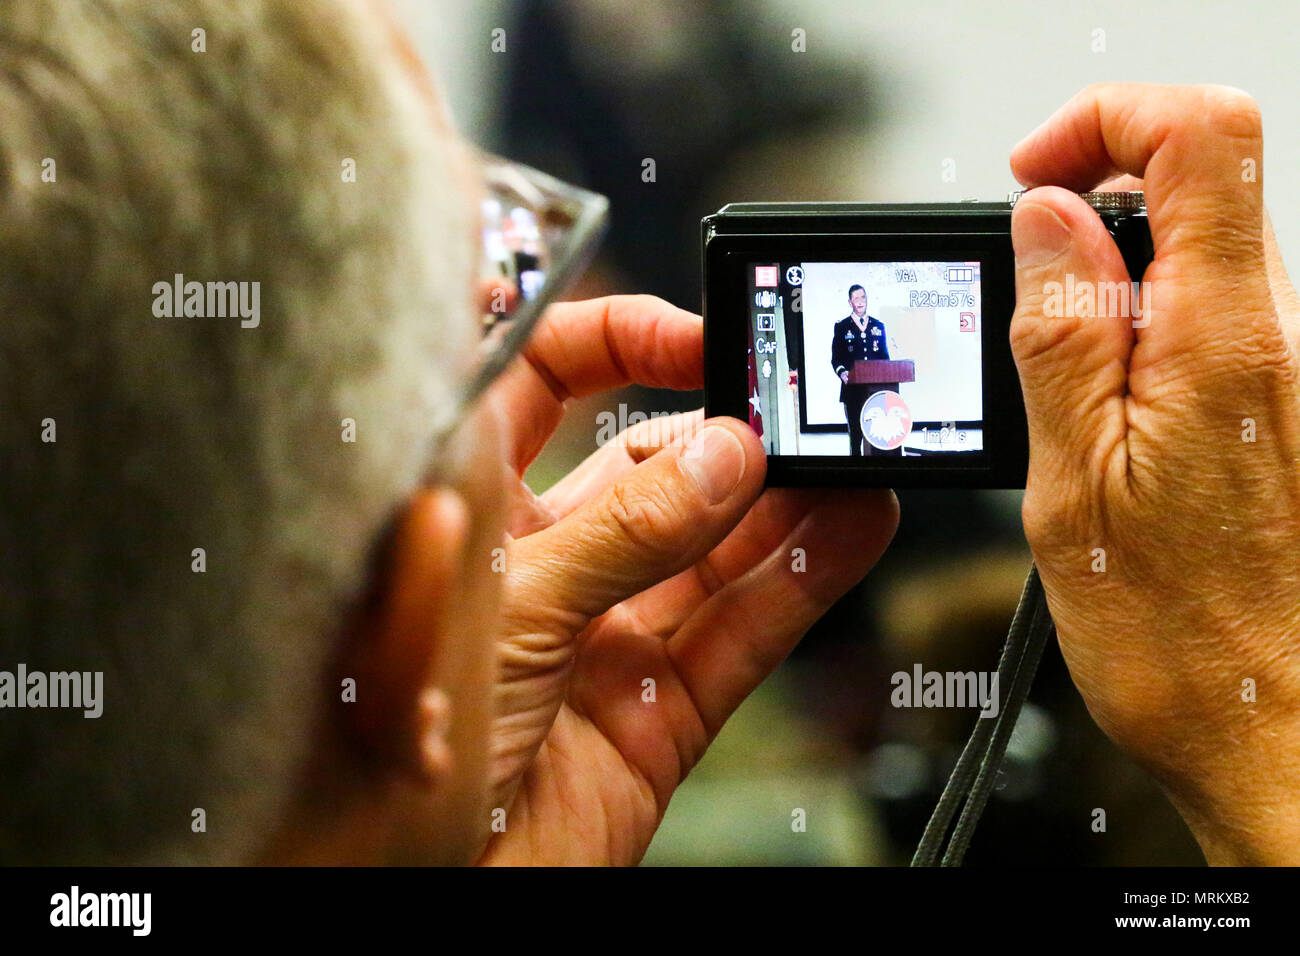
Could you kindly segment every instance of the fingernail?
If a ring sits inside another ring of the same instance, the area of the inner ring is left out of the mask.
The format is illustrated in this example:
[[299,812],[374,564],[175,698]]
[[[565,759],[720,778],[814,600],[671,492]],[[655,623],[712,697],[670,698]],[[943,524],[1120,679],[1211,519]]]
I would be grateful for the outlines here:
[[1012,230],[1013,247],[1018,268],[1037,268],[1049,263],[1069,248],[1071,237],[1070,231],[1066,224],[1052,209],[1039,203],[1029,203],[1017,210]]
[[724,426],[705,426],[684,447],[678,460],[679,468],[694,479],[707,499],[714,504],[722,502],[734,491],[744,473],[745,465],[745,453],[739,439]]

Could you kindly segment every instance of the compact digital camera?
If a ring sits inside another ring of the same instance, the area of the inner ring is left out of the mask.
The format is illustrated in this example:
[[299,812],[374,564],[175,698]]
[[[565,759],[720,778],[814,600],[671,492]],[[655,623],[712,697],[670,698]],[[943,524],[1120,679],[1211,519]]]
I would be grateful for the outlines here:
[[[1010,216],[1020,192],[1004,201],[918,204],[838,203],[732,203],[702,220],[703,311],[705,332],[706,416],[733,416],[751,423],[768,453],[768,485],[795,486],[1024,488],[1028,457],[1025,410],[1008,338],[1015,299]],[[1122,253],[1136,287],[1153,254],[1142,193],[1082,193],[1102,217]]]

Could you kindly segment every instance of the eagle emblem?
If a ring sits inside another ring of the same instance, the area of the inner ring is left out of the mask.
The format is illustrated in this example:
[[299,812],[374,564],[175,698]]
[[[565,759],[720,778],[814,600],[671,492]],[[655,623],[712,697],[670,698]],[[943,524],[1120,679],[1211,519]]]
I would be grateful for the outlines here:
[[910,411],[900,395],[892,391],[882,390],[871,395],[862,408],[860,421],[864,436],[872,446],[883,451],[893,450],[902,445],[912,430],[912,422]]

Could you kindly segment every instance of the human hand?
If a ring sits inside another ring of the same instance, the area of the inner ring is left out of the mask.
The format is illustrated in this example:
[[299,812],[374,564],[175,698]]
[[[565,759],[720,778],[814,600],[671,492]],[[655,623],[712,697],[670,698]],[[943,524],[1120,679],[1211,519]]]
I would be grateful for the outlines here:
[[762,489],[766,457],[751,428],[735,419],[712,419],[702,428],[700,414],[651,419],[605,445],[539,499],[519,477],[559,424],[566,399],[637,383],[685,390],[702,386],[702,326],[700,318],[647,295],[558,304],[546,313],[524,355],[489,394],[508,430],[510,481],[515,497],[507,553],[493,758],[493,806],[506,810],[506,830],[492,835],[481,863],[635,863],[642,857],[676,788],[738,705],[784,658],[811,624],[872,567],[897,528],[897,502],[890,491],[839,492],[831,498],[811,490]]
[[[1226,88],[1124,84],[1094,86],[1077,95],[1011,153],[1012,170],[1025,186],[1052,184],[1025,194],[1013,212],[1012,231],[1017,260],[1017,306],[1010,334],[1030,420],[1030,467],[1022,514],[1071,674],[1099,726],[1159,779],[1212,863],[1300,863],[1300,486],[1300,415],[1295,347],[1300,330],[1300,302],[1285,273],[1262,203],[1262,132],[1258,106],[1242,92]],[[1103,189],[1144,189],[1156,257],[1145,273],[1145,310],[1138,321],[1093,307],[1062,318],[1058,282],[1099,292],[1130,277],[1099,217],[1070,190],[1088,189],[1117,172],[1127,175]]]
[[840,373],[841,381],[846,384],[848,383],[849,375],[848,371],[844,371]]

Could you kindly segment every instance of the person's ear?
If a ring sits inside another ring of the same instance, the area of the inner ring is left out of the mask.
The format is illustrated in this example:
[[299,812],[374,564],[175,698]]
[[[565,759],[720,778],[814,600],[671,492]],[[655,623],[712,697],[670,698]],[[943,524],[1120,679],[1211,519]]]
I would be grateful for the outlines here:
[[377,604],[366,621],[356,660],[356,729],[361,747],[370,754],[384,756],[382,772],[404,778],[422,789],[446,779],[453,769],[453,749],[449,743],[451,696],[437,684],[439,642],[446,639],[454,601],[464,585],[466,545],[471,523],[464,500],[452,490],[442,488],[417,492],[401,517],[384,560],[385,575]]

